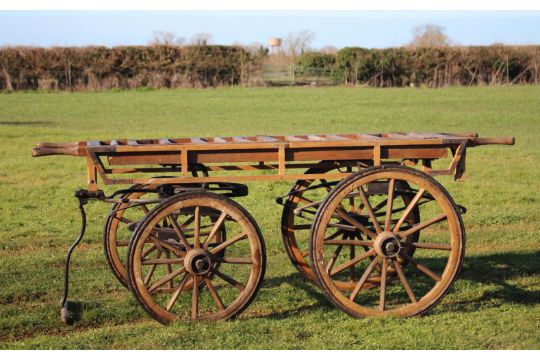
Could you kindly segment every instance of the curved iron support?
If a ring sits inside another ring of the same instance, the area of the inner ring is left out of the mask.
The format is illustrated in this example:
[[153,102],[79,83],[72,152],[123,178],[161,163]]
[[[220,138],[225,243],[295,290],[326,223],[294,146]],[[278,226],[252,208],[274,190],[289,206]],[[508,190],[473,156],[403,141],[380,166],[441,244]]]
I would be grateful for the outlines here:
[[84,205],[89,201],[85,196],[80,196],[80,193],[76,193],[75,197],[76,196],[79,200],[79,208],[81,216],[81,227],[78,235],[76,239],[70,247],[68,251],[66,256],[66,260],[64,272],[64,290],[63,297],[61,301],[61,321],[67,324],[69,320],[68,301],[69,275],[69,268],[70,264],[71,256],[74,250],[80,243],[84,235],[86,227],[86,214],[84,209]]

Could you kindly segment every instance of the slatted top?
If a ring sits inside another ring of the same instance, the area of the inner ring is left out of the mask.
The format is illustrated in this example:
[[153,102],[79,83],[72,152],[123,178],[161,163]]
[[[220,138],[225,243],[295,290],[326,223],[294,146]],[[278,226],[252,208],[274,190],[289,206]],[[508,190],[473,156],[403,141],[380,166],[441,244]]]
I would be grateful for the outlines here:
[[231,144],[250,144],[273,143],[320,143],[324,146],[325,143],[346,142],[400,141],[437,140],[449,140],[460,141],[468,139],[474,140],[479,134],[473,133],[452,134],[444,133],[410,132],[406,133],[400,132],[395,133],[363,134],[341,134],[337,135],[333,134],[317,135],[288,135],[268,136],[264,135],[250,136],[216,137],[172,138],[130,140],[90,141],[86,143],[86,147],[119,146],[154,145],[208,145]]
[[251,149],[294,148],[298,149],[329,148],[365,147],[386,146],[419,146],[442,147],[456,146],[466,141],[467,146],[494,144],[514,145],[514,137],[479,138],[477,133],[439,133],[417,132],[394,132],[396,133],[358,134],[292,135],[266,136],[267,135],[247,136],[172,138],[129,140],[86,141],[66,143],[40,143],[32,151],[33,156],[60,155],[87,156],[88,151],[99,153],[122,152],[145,152],[195,150],[230,151]]

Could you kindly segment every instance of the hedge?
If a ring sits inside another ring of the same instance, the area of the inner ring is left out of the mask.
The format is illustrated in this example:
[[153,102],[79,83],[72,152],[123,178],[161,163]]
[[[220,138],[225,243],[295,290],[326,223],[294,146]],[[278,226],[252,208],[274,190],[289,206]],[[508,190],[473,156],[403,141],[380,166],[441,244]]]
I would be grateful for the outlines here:
[[169,87],[200,87],[242,84],[254,75],[251,73],[257,69],[256,60],[241,47],[217,46],[127,46],[110,48],[104,47],[86,47],[82,48],[70,47],[38,48],[12,47],[0,49],[0,89],[16,90],[37,89],[67,89],[71,90],[148,87],[154,88]]
[[[199,87],[241,85],[262,85],[262,64],[266,55],[251,54],[242,48],[234,46],[159,46],[94,47],[65,47],[43,48],[13,47],[0,48],[0,90],[50,89],[55,90],[92,90],[145,87],[155,88],[170,87]],[[309,79],[313,77],[331,79],[328,83],[347,84],[359,84],[382,87],[399,86],[423,86],[436,87],[456,85],[486,85],[495,84],[538,83],[540,66],[540,46],[511,46],[495,45],[480,47],[405,48],[368,49],[364,48],[343,48],[336,55],[312,52],[301,55],[297,61],[295,75]]]
[[482,85],[526,83],[538,83],[540,66],[540,46],[491,46],[487,47],[467,47],[421,48],[416,49],[402,48],[372,49],[358,48],[345,48],[337,52],[335,66],[333,73],[337,81],[344,84],[364,84],[372,86],[399,86],[422,85],[433,87],[456,85]]

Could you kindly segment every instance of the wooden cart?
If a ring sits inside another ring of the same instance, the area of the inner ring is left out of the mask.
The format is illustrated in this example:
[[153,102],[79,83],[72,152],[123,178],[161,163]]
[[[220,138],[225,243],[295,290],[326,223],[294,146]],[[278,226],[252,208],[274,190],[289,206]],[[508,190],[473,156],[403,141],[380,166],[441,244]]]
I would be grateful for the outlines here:
[[[305,278],[321,288],[331,302],[350,315],[357,317],[384,315],[411,316],[424,313],[437,304],[449,290],[460,270],[464,253],[465,233],[461,215],[465,211],[432,176],[453,175],[457,181],[464,179],[467,148],[487,144],[514,144],[514,138],[482,138],[474,133],[453,134],[435,133],[390,133],[378,134],[263,136],[96,141],[69,143],[42,143],[33,149],[33,156],[66,155],[85,157],[87,162],[87,189],[77,191],[82,219],[81,232],[69,250],[66,263],[62,319],[68,321],[67,302],[69,264],[72,251],[82,239],[86,224],[84,204],[93,199],[114,203],[105,224],[104,245],[107,260],[114,274],[122,284],[129,288],[148,314],[164,324],[177,318],[218,320],[236,316],[253,300],[263,279],[266,259],[263,237],[255,221],[246,210],[231,198],[248,194],[245,182],[295,180],[292,190],[276,200],[283,206],[281,226],[284,245],[292,263]],[[107,195],[98,187],[100,181],[106,185],[132,185]]]

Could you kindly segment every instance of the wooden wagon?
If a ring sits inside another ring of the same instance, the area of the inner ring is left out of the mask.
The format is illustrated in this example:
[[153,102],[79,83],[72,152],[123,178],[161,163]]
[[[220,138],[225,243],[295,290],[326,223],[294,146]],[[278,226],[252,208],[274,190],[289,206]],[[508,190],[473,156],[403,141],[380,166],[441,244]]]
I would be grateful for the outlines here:
[[[384,315],[411,316],[427,312],[445,296],[458,275],[464,254],[465,232],[461,215],[465,211],[432,176],[453,175],[458,181],[464,178],[467,147],[489,144],[514,144],[514,138],[481,138],[475,133],[450,134],[440,133],[390,133],[373,134],[218,137],[139,140],[121,140],[66,143],[42,143],[33,149],[33,156],[66,155],[85,157],[87,162],[87,188],[76,192],[82,216],[81,232],[67,254],[62,319],[68,321],[67,302],[69,264],[72,251],[82,239],[86,224],[84,204],[93,199],[114,203],[105,223],[104,246],[108,263],[117,279],[130,290],[148,314],[164,324],[176,319],[227,319],[238,315],[253,300],[263,280],[266,258],[263,237],[253,217],[231,198],[248,195],[246,182],[295,180],[291,190],[276,200],[282,205],[281,231],[287,254],[302,276],[321,288],[331,302],[350,315],[357,317]],[[107,196],[98,186],[100,181],[106,185],[130,185]]]

